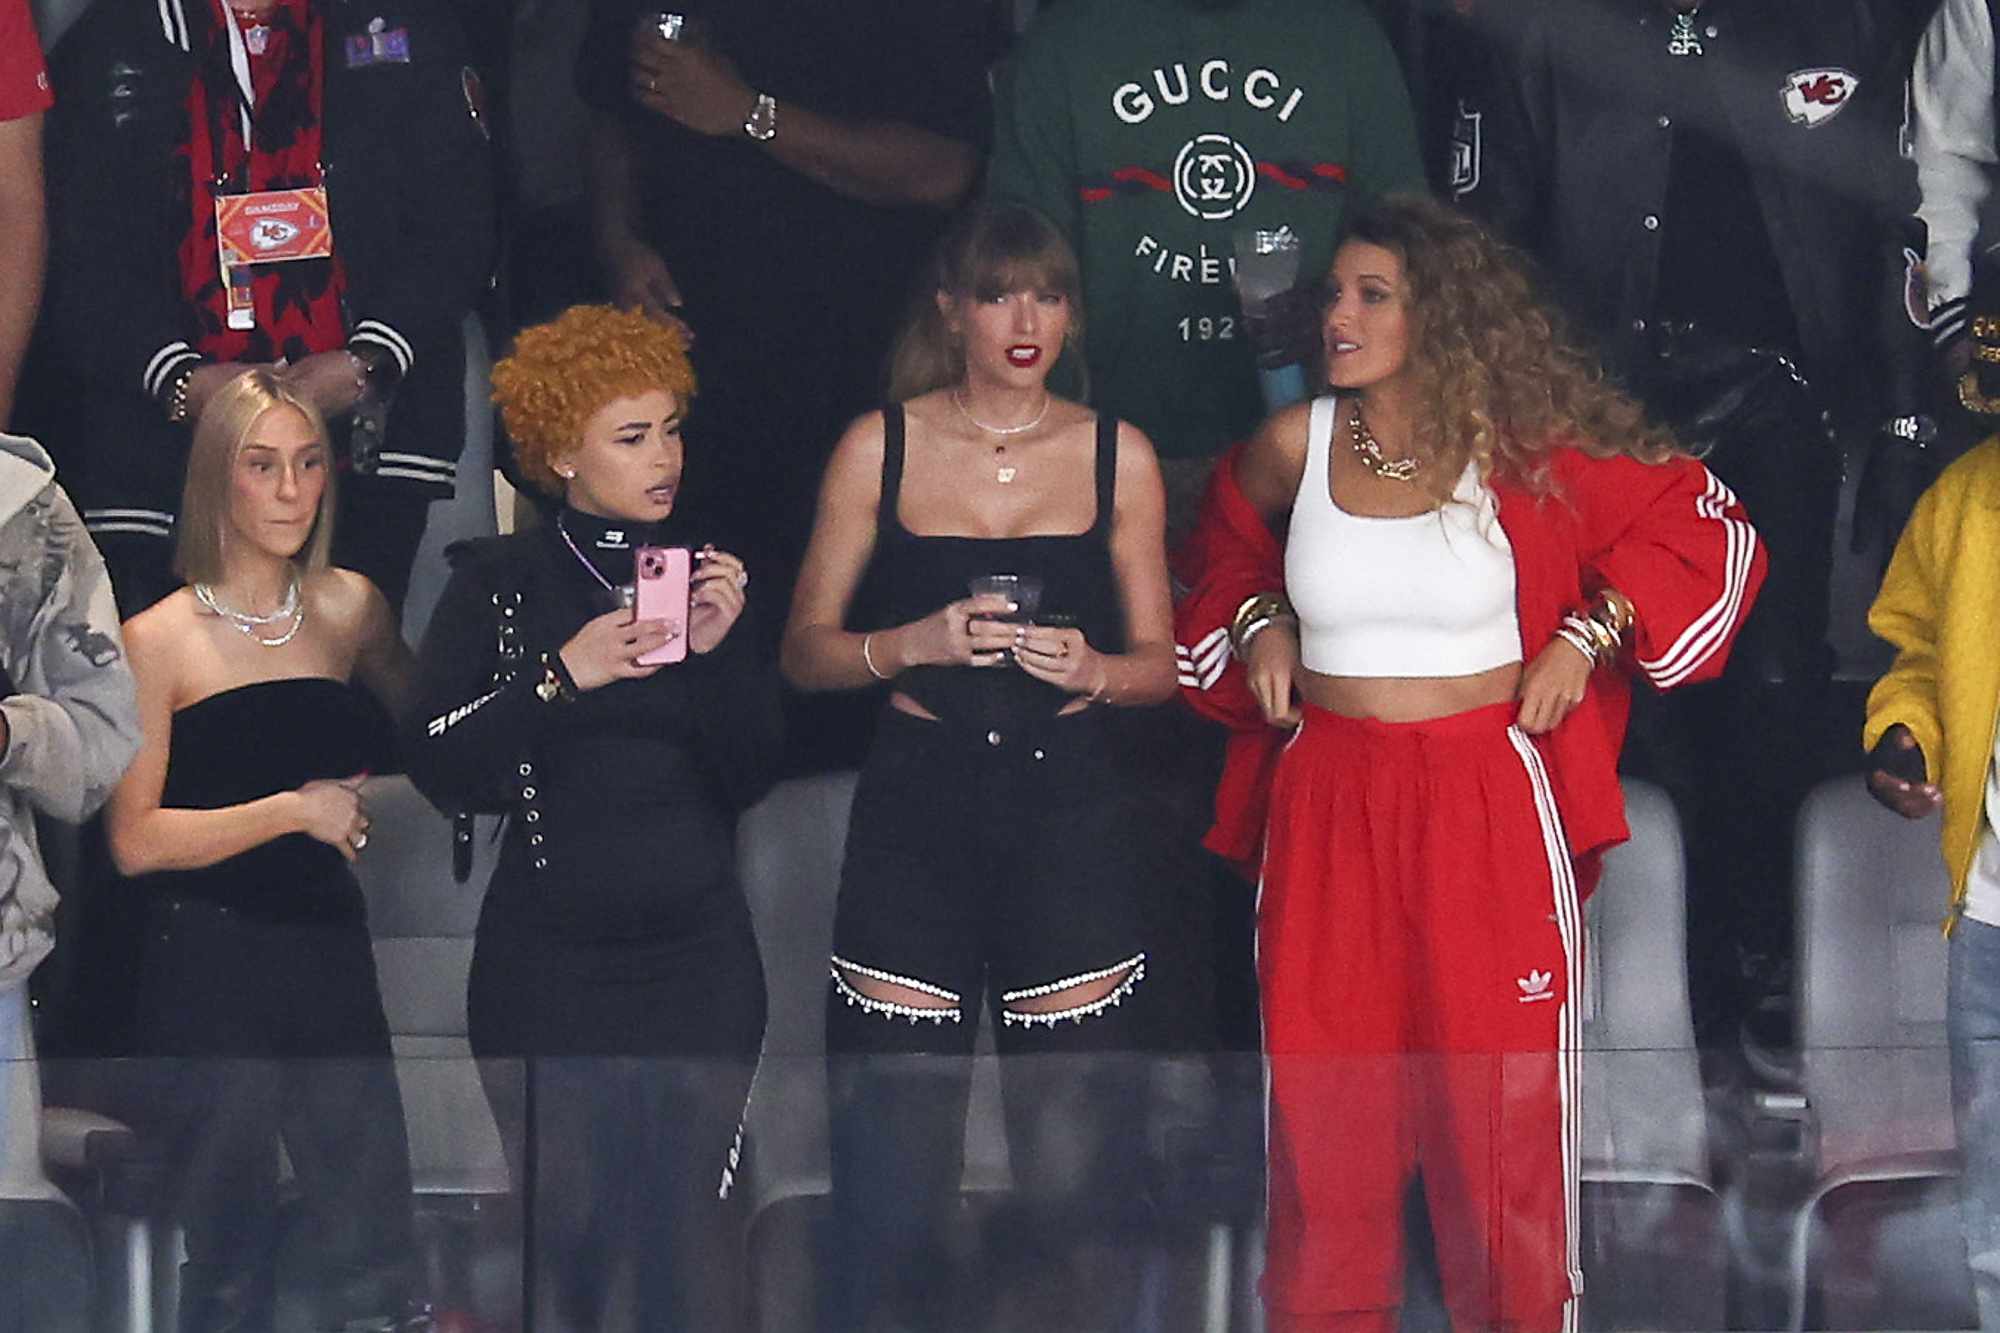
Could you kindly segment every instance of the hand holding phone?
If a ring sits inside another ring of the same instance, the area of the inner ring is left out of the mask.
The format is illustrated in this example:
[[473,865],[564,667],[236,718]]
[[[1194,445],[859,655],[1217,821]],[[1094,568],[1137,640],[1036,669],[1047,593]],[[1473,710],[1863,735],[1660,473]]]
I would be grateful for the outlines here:
[[684,662],[688,652],[687,626],[689,615],[693,557],[690,548],[642,546],[635,550],[635,583],[634,620],[661,622],[668,630],[668,640],[658,648],[634,659],[638,664],[650,666]]

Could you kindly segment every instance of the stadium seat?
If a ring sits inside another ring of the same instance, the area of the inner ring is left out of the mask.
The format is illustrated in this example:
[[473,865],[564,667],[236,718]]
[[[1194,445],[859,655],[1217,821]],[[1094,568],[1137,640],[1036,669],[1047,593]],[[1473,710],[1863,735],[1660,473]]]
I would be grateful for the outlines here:
[[1685,863],[1679,823],[1671,801],[1659,787],[1628,778],[1624,785],[1630,840],[1607,854],[1602,880],[1587,907],[1583,1009],[1585,1051],[1580,1145],[1586,1294],[1582,1319],[1587,1328],[1717,1329],[1726,1327],[1727,1251],[1721,1205],[1712,1181],[1704,1100],[1691,1017],[1685,947]]
[[1949,896],[1935,818],[1908,822],[1876,806],[1858,776],[1830,780],[1811,792],[1800,813],[1797,847],[1797,997],[1811,1186],[1795,1215],[1791,1243],[1790,1326],[1846,1329],[1959,1328],[1976,1326],[1964,1245],[1956,1215],[1956,1151],[1944,1031],[1946,944],[1939,927]]

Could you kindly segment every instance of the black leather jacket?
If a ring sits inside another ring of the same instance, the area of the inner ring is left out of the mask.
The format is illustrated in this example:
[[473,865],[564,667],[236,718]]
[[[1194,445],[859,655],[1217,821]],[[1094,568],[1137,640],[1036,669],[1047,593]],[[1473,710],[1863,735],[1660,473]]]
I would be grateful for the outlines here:
[[1911,22],[1878,0],[1724,0],[1703,6],[1694,18],[1705,52],[1697,58],[1668,54],[1669,13],[1660,0],[1482,0],[1477,11],[1497,54],[1468,91],[1461,129],[1460,200],[1539,256],[1558,285],[1554,295],[1599,336],[1611,363],[1630,365],[1645,344],[1660,285],[1673,277],[1659,271],[1673,124],[1667,85],[1677,60],[1701,58],[1717,81],[1712,125],[1743,154],[1782,274],[1808,377],[1821,391],[1822,401],[1852,421],[1873,425],[1889,414],[1885,343],[1902,337],[1892,297],[1900,271],[1897,226],[1911,204],[1909,170],[1896,151]]
[[[187,135],[187,102],[205,27],[217,21],[208,0],[98,0],[61,39],[49,62],[61,95],[46,124],[52,249],[36,357],[42,429],[87,512],[122,511],[127,522],[149,523],[176,510],[188,430],[167,423],[155,394],[175,344],[191,343],[194,325],[182,302],[176,252],[188,214],[190,186],[176,151]],[[490,155],[479,83],[451,8],[430,0],[321,0],[325,14],[324,157],[335,244],[347,276],[345,320],[352,347],[388,350],[408,366],[394,397],[376,473],[434,495],[449,495],[465,434],[463,321],[491,275],[495,225]],[[348,66],[345,43],[372,25],[407,32],[409,61]]]

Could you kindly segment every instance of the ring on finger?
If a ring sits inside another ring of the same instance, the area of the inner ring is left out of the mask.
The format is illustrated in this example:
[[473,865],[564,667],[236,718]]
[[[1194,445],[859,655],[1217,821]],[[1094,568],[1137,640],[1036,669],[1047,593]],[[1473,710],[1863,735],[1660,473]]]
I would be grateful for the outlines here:
[[352,835],[349,840],[351,848],[358,853],[365,848],[369,839],[368,833],[363,829]]

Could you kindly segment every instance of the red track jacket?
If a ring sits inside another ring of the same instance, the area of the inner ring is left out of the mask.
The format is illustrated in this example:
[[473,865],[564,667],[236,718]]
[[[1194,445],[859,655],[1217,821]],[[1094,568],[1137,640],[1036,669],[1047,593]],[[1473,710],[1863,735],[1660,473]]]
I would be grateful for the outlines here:
[[[1542,497],[1496,477],[1492,483],[1516,565],[1518,618],[1527,661],[1552,639],[1562,617],[1607,584],[1632,599],[1638,615],[1620,663],[1660,689],[1718,676],[1765,575],[1765,552],[1735,495],[1700,462],[1683,457],[1655,466],[1624,457],[1598,460],[1573,447],[1558,447],[1550,456],[1553,491]],[[1207,847],[1253,872],[1260,858],[1270,779],[1287,733],[1265,724],[1230,645],[1228,627],[1247,596],[1283,587],[1283,549],[1236,484],[1238,445],[1215,468],[1196,529],[1175,559],[1176,574],[1191,589],[1176,611],[1179,680],[1192,707],[1232,729]],[[1630,709],[1630,683],[1624,670],[1594,672],[1584,701],[1551,733],[1533,738],[1551,771],[1582,893],[1595,886],[1602,851],[1628,837],[1616,767]]]

